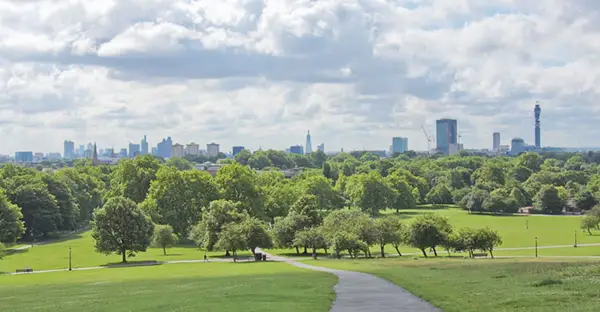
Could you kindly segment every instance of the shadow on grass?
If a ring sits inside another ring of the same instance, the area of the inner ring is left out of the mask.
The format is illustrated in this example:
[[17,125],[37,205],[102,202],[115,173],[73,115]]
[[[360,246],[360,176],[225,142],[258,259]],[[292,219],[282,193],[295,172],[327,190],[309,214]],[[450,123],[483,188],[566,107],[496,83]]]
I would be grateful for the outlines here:
[[48,238],[46,239],[40,238],[24,240],[20,241],[20,243],[29,244],[36,246],[43,246],[43,245],[59,243],[68,241],[75,240],[82,238],[82,237],[81,233],[75,233],[56,238]]
[[11,255],[24,253],[28,252],[30,248],[25,248],[27,249],[7,249],[5,252],[5,256],[9,256]]
[[[312,257],[312,253],[307,253],[305,254],[301,252],[302,253],[298,254],[294,252],[289,252],[291,253],[279,253],[278,255],[280,256],[293,258],[297,258],[301,257],[302,258],[308,257]],[[319,251],[316,255],[318,256],[316,257],[327,257],[331,254],[319,253]]]

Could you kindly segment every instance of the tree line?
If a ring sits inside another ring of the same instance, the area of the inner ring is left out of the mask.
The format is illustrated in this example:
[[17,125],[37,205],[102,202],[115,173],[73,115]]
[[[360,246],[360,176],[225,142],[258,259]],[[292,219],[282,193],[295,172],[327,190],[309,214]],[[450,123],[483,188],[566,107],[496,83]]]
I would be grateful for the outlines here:
[[[304,222],[310,225],[300,227],[305,231],[319,227],[329,215],[341,210],[356,210],[370,217],[378,216],[381,210],[413,208],[420,204],[443,205],[454,204],[475,213],[511,213],[524,206],[533,206],[530,212],[554,214],[572,210],[591,211],[600,198],[600,170],[595,154],[542,154],[528,153],[515,157],[487,157],[462,154],[453,156],[419,156],[409,153],[383,159],[371,153],[343,153],[330,157],[319,151],[306,155],[287,154],[271,150],[251,153],[245,149],[233,159],[221,160],[224,164],[214,177],[205,171],[193,169],[193,163],[185,159],[172,158],[166,161],[150,156],[121,160],[117,166],[92,166],[89,161],[76,161],[74,167],[50,171],[7,165],[0,168],[0,242],[11,243],[19,239],[43,239],[65,231],[71,231],[91,224],[108,204],[129,207],[129,217],[142,216],[153,224],[170,226],[174,235],[181,239],[191,238],[205,248],[220,248],[233,251],[250,240],[268,244],[266,235],[288,223],[295,226]],[[230,233],[241,233],[244,239],[224,241],[222,231],[224,227]],[[300,174],[289,179],[278,169],[303,168]],[[241,225],[232,230],[225,226],[229,219]],[[287,236],[286,246],[293,246],[289,241],[306,239]],[[281,242],[277,236],[268,235],[275,245]],[[325,237],[332,247],[332,237]]]

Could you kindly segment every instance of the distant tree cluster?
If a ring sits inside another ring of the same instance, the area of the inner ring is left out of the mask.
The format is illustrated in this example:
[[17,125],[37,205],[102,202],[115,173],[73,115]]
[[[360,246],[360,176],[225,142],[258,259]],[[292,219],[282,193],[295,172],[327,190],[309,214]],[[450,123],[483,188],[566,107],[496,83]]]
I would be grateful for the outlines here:
[[[384,159],[370,153],[345,153],[329,156],[319,151],[306,155],[287,154],[272,150],[252,152],[244,150],[231,159],[219,159],[223,165],[214,177],[205,171],[193,169],[207,159],[170,159],[166,161],[150,156],[144,156],[123,160],[116,166],[92,166],[89,161],[74,161],[74,167],[47,172],[5,164],[0,170],[0,242],[11,243],[19,239],[45,238],[84,227],[91,223],[98,252],[114,252],[126,256],[145,249],[153,242],[165,250],[179,240],[191,239],[205,249],[223,249],[229,253],[274,245],[308,249],[330,248],[334,253],[345,251],[354,254],[365,251],[365,246],[386,246],[382,242],[394,241],[393,245],[433,245],[419,240],[432,235],[408,235],[407,229],[433,232],[432,224],[444,225],[431,220],[421,225],[399,225],[384,218],[376,218],[383,209],[403,210],[425,204],[439,206],[455,204],[473,213],[512,213],[528,205],[533,213],[559,214],[565,211],[590,211],[600,201],[600,157],[596,154],[542,154],[528,153],[515,157],[493,157],[473,156],[463,153],[453,156],[419,156],[411,152]],[[446,231],[442,225],[436,245],[453,250],[481,250],[480,240],[468,238],[472,231]],[[130,241],[111,236],[117,235],[105,224],[119,216],[131,222],[119,233]],[[586,219],[586,229],[592,231],[598,228],[593,210]],[[280,169],[299,168],[300,174],[288,179]],[[349,227],[334,229],[326,224],[333,218],[344,218],[334,221]],[[371,223],[368,232],[356,230]],[[347,211],[352,211],[353,217],[343,216]]]

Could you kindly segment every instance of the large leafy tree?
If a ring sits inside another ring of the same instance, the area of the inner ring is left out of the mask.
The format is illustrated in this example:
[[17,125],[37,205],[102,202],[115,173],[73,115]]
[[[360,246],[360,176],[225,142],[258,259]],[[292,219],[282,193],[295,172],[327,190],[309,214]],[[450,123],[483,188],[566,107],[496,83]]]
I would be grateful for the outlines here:
[[0,242],[13,243],[22,236],[25,231],[24,222],[21,220],[23,217],[21,210],[18,206],[11,203],[5,193],[3,189],[0,189]]
[[564,200],[559,196],[559,193],[556,187],[549,185],[544,185],[537,194],[535,198],[535,204],[536,208],[541,210],[543,213],[552,214],[560,214],[562,211],[565,204]]
[[215,181],[220,191],[221,197],[223,199],[239,203],[240,207],[251,215],[261,218],[266,218],[263,208],[264,200],[264,195],[257,184],[257,174],[251,170],[237,163],[222,166],[217,172]]
[[152,181],[156,178],[156,174],[160,167],[160,164],[157,159],[150,155],[145,155],[143,156],[139,156],[133,159],[126,159],[120,161],[116,169],[112,172],[111,188],[108,193],[108,198],[116,196],[123,196],[132,200],[137,203],[141,203],[146,197]]
[[154,222],[162,224],[167,224],[172,226],[175,233],[179,235],[187,235],[192,226],[196,224],[200,221],[203,209],[209,206],[210,202],[217,199],[219,195],[217,187],[212,178],[207,172],[196,170],[180,171],[173,167],[163,167],[157,172],[156,179],[152,183],[146,199],[141,205],[141,208],[151,216]]
[[74,230],[77,226],[79,215],[79,207],[75,198],[64,177],[59,176],[52,174],[42,174],[42,181],[45,183],[48,190],[55,198],[61,214],[62,222],[59,227],[60,230]]
[[116,253],[122,255],[122,262],[127,262],[127,257],[133,257],[138,252],[144,252],[151,243],[154,230],[154,225],[151,220],[137,205],[133,200],[120,196],[109,199],[103,207],[94,213],[94,219],[92,223],[92,236],[95,240],[95,250],[104,254]]
[[[197,245],[208,250],[212,250],[219,239],[219,235],[225,226],[231,223],[238,223],[244,220],[247,214],[240,206],[240,204],[225,200],[217,200],[210,203],[209,207],[202,213],[202,219],[198,224],[194,226],[190,232],[189,238],[196,242]],[[230,249],[225,249],[228,255]]]
[[346,192],[352,206],[360,208],[363,211],[375,216],[379,211],[394,206],[397,195],[393,188],[381,176],[378,172],[373,171],[366,174],[361,174],[353,176],[350,178],[346,187]]

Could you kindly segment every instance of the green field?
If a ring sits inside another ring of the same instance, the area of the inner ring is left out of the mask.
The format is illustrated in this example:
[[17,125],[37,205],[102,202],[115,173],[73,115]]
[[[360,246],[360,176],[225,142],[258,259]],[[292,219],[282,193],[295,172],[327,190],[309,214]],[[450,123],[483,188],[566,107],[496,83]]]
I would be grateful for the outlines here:
[[[104,255],[94,251],[94,242],[90,231],[79,234],[72,235],[62,241],[43,245],[35,246],[27,250],[19,251],[4,257],[0,262],[0,272],[13,272],[17,269],[22,268],[29,267],[35,270],[43,270],[68,268],[69,260],[69,247],[71,247],[73,268],[90,267],[99,266],[121,262],[121,256],[113,254],[109,255]],[[151,261],[196,260],[203,259],[204,255],[204,251],[200,250],[194,246],[178,246],[167,250],[168,255],[164,257],[162,248],[149,248],[147,252],[139,253],[133,258],[129,258],[128,261]],[[206,254],[210,257],[219,257],[224,256],[224,252],[210,252]],[[238,253],[241,256],[250,256],[250,251]]]
[[[573,245],[577,234],[577,244],[600,243],[600,232],[594,232],[590,235],[580,229],[581,216],[542,216],[538,215],[526,216],[507,216],[479,214],[470,214],[463,210],[453,208],[451,209],[421,209],[401,210],[399,214],[394,211],[385,211],[383,215],[397,215],[408,224],[416,216],[426,213],[436,213],[447,217],[454,228],[470,227],[474,228],[487,227],[498,231],[504,241],[500,248],[534,247],[536,238],[539,246]],[[571,248],[548,249],[540,252],[547,255],[600,255],[598,249],[590,247],[580,248]],[[534,250],[502,251],[498,250],[497,255],[534,255]],[[280,249],[271,251],[277,254],[295,256],[295,249]],[[400,248],[401,253],[416,254],[421,253],[418,249],[406,246]],[[379,247],[374,245],[371,249],[373,256],[379,256]],[[386,253],[394,255],[396,250],[391,246],[386,246]],[[438,249],[440,255],[446,253]]]
[[529,259],[513,260],[467,260],[443,259],[418,259],[403,258],[397,259],[325,260],[306,261],[310,264],[339,269],[365,272],[379,276],[403,287],[412,293],[426,300],[447,312],[484,311],[597,311],[600,304],[600,280],[598,276],[600,264],[588,262],[556,262]]
[[266,312],[271,311],[324,312],[329,310],[332,301],[335,297],[333,287],[337,280],[335,275],[301,269],[282,263],[264,262],[262,263],[218,263],[178,264],[147,267],[104,269],[89,271],[82,271],[4,276],[0,276],[0,311],[193,311],[249,311]]

